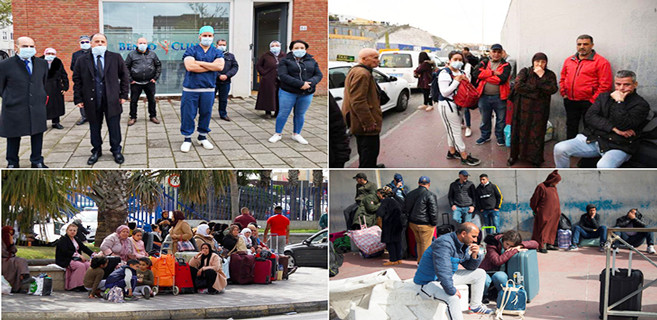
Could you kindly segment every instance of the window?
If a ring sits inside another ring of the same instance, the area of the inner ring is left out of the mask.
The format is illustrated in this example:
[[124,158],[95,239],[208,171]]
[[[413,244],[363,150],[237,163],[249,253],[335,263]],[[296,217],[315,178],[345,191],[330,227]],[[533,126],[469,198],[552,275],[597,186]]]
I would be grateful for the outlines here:
[[7,40],[7,32],[5,31],[3,31],[3,35],[2,38],[3,40]]
[[157,92],[167,94],[180,94],[186,71],[181,57],[187,48],[198,43],[198,29],[205,25],[213,25],[215,32],[215,42],[219,39],[227,39],[229,50],[231,45],[229,37],[230,3],[188,2],[164,2],[160,3],[152,2],[103,2],[102,6],[104,25],[104,32],[108,38],[108,50],[120,53],[125,59],[130,52],[136,49],[137,38],[144,37],[149,41],[149,49],[155,52],[162,63],[162,73],[158,83]]
[[329,71],[329,89],[340,88],[344,88],[345,84],[346,77],[350,69],[350,67],[339,67],[335,68],[331,68]]
[[326,231],[317,235],[311,239],[311,243],[314,244],[318,244],[327,242],[327,238],[328,232]]
[[387,82],[388,82],[388,78],[383,74],[377,71],[372,71],[373,77],[376,83]]
[[412,67],[412,62],[410,54],[402,54],[393,53],[389,54],[385,54],[381,56],[380,67],[385,68],[408,68]]

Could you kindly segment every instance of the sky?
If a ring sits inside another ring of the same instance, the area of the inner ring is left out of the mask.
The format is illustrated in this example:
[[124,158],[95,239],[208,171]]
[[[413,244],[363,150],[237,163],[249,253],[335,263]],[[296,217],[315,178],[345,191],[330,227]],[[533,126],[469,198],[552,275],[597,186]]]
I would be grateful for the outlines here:
[[376,21],[386,21],[397,24],[407,24],[422,29],[451,43],[479,43],[492,44],[500,41],[500,35],[511,0],[471,0],[467,1],[455,0],[449,1],[443,0],[329,0],[329,14],[343,14]]

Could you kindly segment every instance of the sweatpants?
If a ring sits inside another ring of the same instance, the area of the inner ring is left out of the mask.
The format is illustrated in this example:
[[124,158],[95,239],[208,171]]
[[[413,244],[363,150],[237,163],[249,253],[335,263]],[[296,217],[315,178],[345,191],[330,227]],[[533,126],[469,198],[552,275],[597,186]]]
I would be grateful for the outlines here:
[[458,109],[459,107],[454,104],[447,101],[439,101],[438,106],[439,114],[446,130],[446,135],[449,148],[450,147],[454,147],[457,153],[464,152],[466,147],[461,132],[462,115]]
[[[482,300],[486,279],[486,272],[482,269],[479,268],[475,270],[457,270],[453,276],[453,284],[456,285],[469,284],[471,292],[470,307],[474,308],[482,305]],[[448,313],[450,320],[463,320],[463,315],[461,311],[460,300],[456,294],[449,296],[443,289],[439,281],[433,281],[420,287],[420,292],[424,294],[424,295],[443,302],[447,304]]]

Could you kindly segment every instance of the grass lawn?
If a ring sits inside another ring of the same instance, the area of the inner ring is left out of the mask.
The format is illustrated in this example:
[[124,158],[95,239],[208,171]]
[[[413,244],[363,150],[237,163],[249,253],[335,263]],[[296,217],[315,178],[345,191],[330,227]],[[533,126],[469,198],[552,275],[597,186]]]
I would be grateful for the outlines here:
[[[18,251],[17,252],[17,256],[27,259],[55,259],[55,247],[31,246],[30,247],[26,246],[17,246]],[[93,244],[86,244],[92,251],[97,252],[101,250],[93,246]]]

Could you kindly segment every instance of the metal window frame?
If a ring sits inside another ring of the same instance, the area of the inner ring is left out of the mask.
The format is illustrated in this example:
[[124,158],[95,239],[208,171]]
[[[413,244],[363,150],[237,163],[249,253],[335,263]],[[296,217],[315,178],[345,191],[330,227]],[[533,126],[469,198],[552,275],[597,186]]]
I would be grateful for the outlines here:
[[653,280],[634,291],[610,306],[609,305],[610,264],[611,252],[611,245],[614,241],[618,241],[629,247],[632,251],[637,253],[656,268],[657,268],[657,264],[647,257],[637,249],[618,236],[613,232],[657,232],[657,228],[607,228],[607,242],[605,246],[606,258],[604,292],[603,315],[603,320],[608,320],[608,316],[653,316],[657,317],[657,312],[628,311],[612,310],[614,308],[638,294],[653,284],[657,283],[657,279]]

